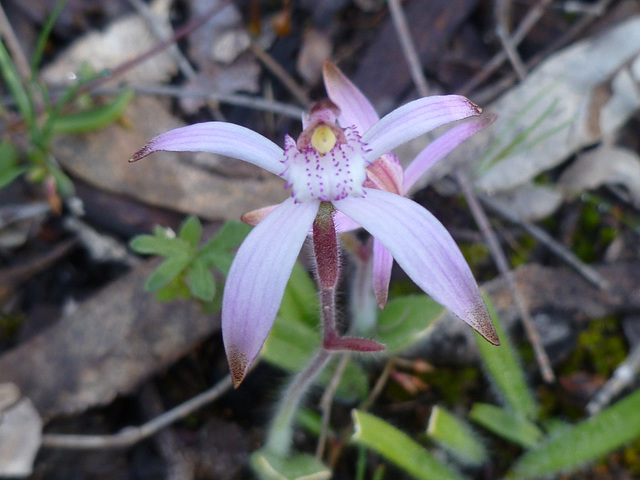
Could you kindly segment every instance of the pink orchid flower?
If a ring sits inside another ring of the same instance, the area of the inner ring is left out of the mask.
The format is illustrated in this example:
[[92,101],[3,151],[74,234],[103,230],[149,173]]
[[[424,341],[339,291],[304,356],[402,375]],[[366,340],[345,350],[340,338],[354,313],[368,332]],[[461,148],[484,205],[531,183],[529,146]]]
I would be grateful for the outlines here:
[[369,102],[331,63],[325,62],[325,79],[332,101],[319,102],[303,119],[303,131],[296,140],[286,135],[283,150],[270,140],[244,127],[223,122],[205,122],[168,131],[151,140],[129,160],[136,161],[156,151],[201,151],[225,155],[251,163],[285,179],[291,188],[291,196],[275,208],[258,223],[239,248],[226,280],[222,308],[222,334],[234,384],[239,385],[258,355],[273,325],[293,266],[322,204],[326,203],[374,236],[419,287],[494,344],[499,342],[480,292],[468,266],[455,242],[440,222],[421,206],[401,194],[366,186],[367,167],[398,146],[440,126],[459,120],[480,115],[481,109],[462,96],[431,96],[412,101],[378,120]]

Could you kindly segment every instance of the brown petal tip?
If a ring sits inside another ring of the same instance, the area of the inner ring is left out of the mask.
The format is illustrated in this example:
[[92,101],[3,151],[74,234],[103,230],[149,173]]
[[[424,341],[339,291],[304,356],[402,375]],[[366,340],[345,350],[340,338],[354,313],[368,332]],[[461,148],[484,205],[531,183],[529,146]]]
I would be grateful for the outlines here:
[[152,147],[151,143],[147,143],[144,147],[137,152],[129,159],[129,163],[133,163],[138,161],[149,155],[154,151]]
[[240,352],[236,349],[233,349],[228,352],[227,356],[230,369],[233,386],[237,389],[243,381],[248,373],[250,367],[250,363],[246,355]]

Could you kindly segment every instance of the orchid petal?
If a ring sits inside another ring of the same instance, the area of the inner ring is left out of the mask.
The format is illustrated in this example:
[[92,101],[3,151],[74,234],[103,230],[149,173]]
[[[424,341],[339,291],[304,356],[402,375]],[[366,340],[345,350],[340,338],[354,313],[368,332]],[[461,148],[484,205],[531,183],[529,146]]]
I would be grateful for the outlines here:
[[379,120],[379,118],[372,105],[362,93],[338,68],[329,61],[325,61],[323,68],[323,74],[325,86],[329,97],[340,109],[339,123],[344,128],[351,126],[355,126],[357,131],[361,133],[365,132]]
[[150,140],[146,145],[131,158],[130,162],[137,161],[156,151],[175,151],[206,152],[224,155],[248,162],[279,176],[284,171],[283,156],[283,150],[270,140],[247,128],[238,125],[221,122],[204,122],[171,130],[163,133]]
[[433,166],[445,157],[458,146],[467,139],[479,131],[483,129],[495,121],[496,115],[485,115],[470,120],[455,126],[439,137],[420,152],[405,170],[404,177],[403,192],[408,192],[418,179],[428,171]]
[[404,105],[389,113],[369,129],[362,137],[362,141],[368,145],[369,150],[365,155],[365,160],[372,162],[380,156],[409,141],[425,133],[443,125],[472,116],[480,115],[481,109],[465,97],[454,95],[446,96],[433,96],[421,98]]
[[374,238],[373,249],[373,286],[374,292],[378,305],[382,310],[386,306],[393,263],[393,257],[386,247],[376,238]]
[[235,387],[241,383],[261,349],[271,329],[280,305],[286,285],[299,252],[317,213],[319,202],[296,203],[290,197],[257,225],[241,245],[232,264],[225,286],[222,309],[222,334],[233,381]]
[[334,202],[335,207],[356,221],[384,245],[407,274],[421,289],[472,327],[490,343],[500,344],[479,290],[471,271],[458,247],[443,225],[425,209],[416,203],[404,197],[375,189],[366,189],[366,197],[350,197]]
[[241,221],[251,226],[255,226],[278,207],[278,205],[272,205],[264,207],[242,214]]

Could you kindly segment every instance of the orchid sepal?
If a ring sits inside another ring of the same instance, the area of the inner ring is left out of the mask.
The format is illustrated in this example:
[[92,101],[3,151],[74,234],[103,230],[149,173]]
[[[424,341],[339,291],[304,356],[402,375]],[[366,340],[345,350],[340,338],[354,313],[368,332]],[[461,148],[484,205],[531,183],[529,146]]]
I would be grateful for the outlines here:
[[415,100],[396,109],[383,117],[362,135],[362,141],[369,147],[365,157],[370,163],[382,155],[411,140],[434,129],[452,122],[481,114],[482,110],[467,98],[455,95],[425,97]]
[[335,202],[336,207],[357,222],[384,245],[408,276],[425,292],[473,328],[490,343],[499,346],[499,340],[478,287],[467,263],[455,242],[442,224],[425,209],[413,201],[401,196],[375,189],[365,189],[366,196],[362,198],[351,197]]
[[224,291],[222,309],[222,333],[233,382],[236,387],[242,382],[259,353],[271,329],[280,305],[288,279],[299,252],[317,213],[319,202],[297,203],[290,197],[262,220],[252,231],[239,248],[228,275]]
[[153,138],[141,149],[130,158],[129,162],[135,162],[157,151],[176,151],[205,152],[223,155],[242,160],[257,166],[276,175],[281,175],[285,168],[282,162],[283,154],[283,149],[265,137],[245,127],[225,122],[204,122],[174,129],[163,133]]

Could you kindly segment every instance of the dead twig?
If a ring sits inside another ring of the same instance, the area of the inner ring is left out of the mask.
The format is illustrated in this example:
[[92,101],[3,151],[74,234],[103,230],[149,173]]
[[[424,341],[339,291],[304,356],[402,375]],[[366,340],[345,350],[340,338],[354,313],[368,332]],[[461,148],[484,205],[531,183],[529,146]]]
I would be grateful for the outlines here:
[[519,55],[509,33],[509,27],[511,15],[511,0],[495,0],[495,7],[496,34],[501,43],[505,53],[520,80],[524,80],[526,76],[526,68]]
[[27,81],[30,79],[32,74],[29,62],[8,19],[1,4],[0,5],[0,34],[5,40],[7,44],[7,47],[15,64],[18,73],[23,81]]
[[412,79],[418,90],[422,96],[426,96],[429,88],[422,70],[417,52],[411,36],[404,12],[400,4],[400,0],[388,0],[388,4],[394,26],[396,29],[403,53],[408,64]]
[[259,45],[252,41],[250,44],[250,49],[252,52],[265,67],[284,85],[302,106],[307,107],[309,106],[311,102],[306,91],[300,86],[297,83],[289,73],[263,49]]
[[[172,33],[171,28],[168,22],[163,22],[153,10],[145,3],[140,0],[128,0],[130,4],[134,7],[140,16],[145,20],[152,32],[158,40],[163,41],[171,37]],[[176,43],[172,43],[167,50],[184,76],[189,79],[193,78],[197,74],[187,58],[181,52]]]
[[365,411],[369,409],[382,392],[390,376],[392,371],[395,366],[395,358],[390,358],[385,364],[384,368],[366,400],[359,406],[359,409]]
[[[138,94],[181,98],[204,98],[221,103],[254,109],[284,115],[299,120],[304,111],[302,108],[292,105],[262,98],[239,94],[222,94],[215,92],[204,90],[196,90],[189,88],[178,87],[167,85],[134,85],[130,87]],[[106,87],[96,90],[96,93],[112,94],[120,91],[114,88]]]
[[494,211],[511,222],[521,227],[547,247],[551,251],[572,267],[589,282],[601,290],[606,291],[610,288],[609,282],[604,278],[594,269],[588,265],[584,264],[576,255],[555,240],[547,233],[542,229],[533,224],[521,220],[511,212],[487,196],[480,196],[480,200]]
[[[529,32],[542,17],[545,9],[552,0],[540,0],[534,7],[529,10],[524,18],[518,26],[509,40],[509,45],[515,48],[519,45]],[[461,87],[458,93],[462,95],[467,95],[497,70],[504,62],[508,57],[504,49],[498,53],[484,66],[482,70]]]
[[217,399],[232,386],[231,377],[228,375],[210,389],[185,402],[148,422],[138,427],[128,427],[113,435],[78,435],[56,434],[44,434],[42,438],[43,447],[66,449],[87,450],[93,450],[127,448],[153,435],[162,429],[183,418]]
[[318,460],[323,458],[329,430],[329,424],[333,399],[338,388],[347,365],[351,357],[351,356],[348,352],[343,354],[335,371],[320,400],[320,408],[322,412],[322,426],[318,441],[315,455]]
[[161,41],[136,57],[120,65],[112,70],[109,75],[98,78],[83,85],[78,89],[78,93],[84,93],[92,91],[110,80],[123,74],[145,61],[168,48],[179,40],[185,37],[208,22],[214,16],[230,4],[233,0],[223,0],[215,5],[199,17],[195,18],[175,32],[171,38]]
[[482,233],[489,248],[493,259],[499,270],[506,280],[510,292],[520,315],[527,337],[532,345],[543,380],[550,383],[556,380],[547,354],[543,347],[541,339],[535,327],[524,298],[517,286],[513,272],[510,267],[504,253],[484,211],[473,192],[469,179],[462,170],[458,169],[456,173],[456,177],[475,220]]
[[[526,62],[526,67],[529,72],[551,54],[567,45],[594,22],[598,17],[594,15],[585,15],[559,38]],[[505,61],[504,52],[500,52],[489,61],[483,69],[457,92],[462,95],[467,95],[490,76]],[[489,101],[514,84],[517,80],[517,76],[512,73],[506,75],[494,84],[474,94],[474,100],[481,103]],[[513,36],[515,46],[522,40],[518,40],[520,28],[528,27],[525,36],[531,27],[540,19],[536,14],[531,17],[531,25],[525,23],[528,19],[527,15]],[[621,0],[602,0],[592,8],[598,12],[605,11],[612,5]],[[537,8],[529,13],[535,13],[541,10]]]

